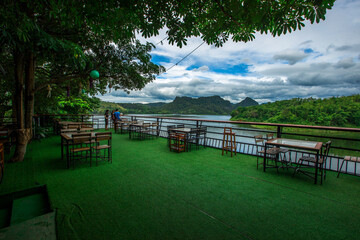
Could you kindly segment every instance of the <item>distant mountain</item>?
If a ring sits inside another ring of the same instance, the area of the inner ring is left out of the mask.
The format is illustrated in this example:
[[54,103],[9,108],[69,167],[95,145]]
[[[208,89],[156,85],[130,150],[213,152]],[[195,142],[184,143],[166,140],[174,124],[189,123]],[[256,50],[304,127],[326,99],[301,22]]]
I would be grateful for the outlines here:
[[234,105],[234,107],[235,109],[239,107],[246,107],[259,105],[258,102],[257,102],[251,98],[247,97],[245,99],[238,103]]
[[[176,97],[171,103],[159,102],[146,104],[134,103],[119,103],[118,105],[122,106],[124,113],[133,114],[198,114],[221,115],[230,115],[231,112],[239,107],[244,107],[258,105],[256,101],[252,99],[247,97],[242,101],[236,104],[233,104],[229,101],[224,99],[219,96],[213,96],[209,97],[201,97],[197,98],[185,97]],[[106,102],[102,102],[103,106]],[[107,103],[110,105],[113,103]]]
[[223,99],[219,96],[213,96],[211,97],[202,97],[198,98],[182,97],[176,97],[173,102],[167,104],[162,107],[162,110],[168,113],[189,114],[204,114],[225,115],[229,114],[233,109],[233,105],[228,101]]

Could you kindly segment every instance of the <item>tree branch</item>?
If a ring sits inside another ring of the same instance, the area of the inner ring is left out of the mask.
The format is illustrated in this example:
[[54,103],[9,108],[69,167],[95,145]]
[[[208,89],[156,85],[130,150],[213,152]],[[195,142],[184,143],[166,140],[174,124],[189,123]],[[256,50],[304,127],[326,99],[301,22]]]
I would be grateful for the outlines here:
[[35,93],[40,90],[46,87],[50,84],[60,84],[68,80],[75,79],[73,78],[78,78],[81,76],[77,75],[67,75],[69,76],[64,76],[56,78],[51,78],[54,80],[48,81],[45,83],[43,83],[36,87],[33,92]]
[[224,7],[220,4],[219,0],[215,0],[215,1],[219,7],[221,11],[222,11],[224,15],[228,17],[237,25],[242,29],[243,29],[243,28],[240,23],[236,20],[235,20],[233,16],[231,15],[226,11],[225,11]]

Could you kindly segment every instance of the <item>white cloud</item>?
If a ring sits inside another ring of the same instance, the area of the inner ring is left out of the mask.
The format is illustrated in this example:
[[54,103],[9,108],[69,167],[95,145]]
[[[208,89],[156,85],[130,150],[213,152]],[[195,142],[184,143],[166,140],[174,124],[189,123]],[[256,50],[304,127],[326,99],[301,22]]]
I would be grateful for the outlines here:
[[209,67],[204,65],[205,66],[202,66],[198,68],[193,69],[193,71],[198,71],[205,72],[209,70]]
[[[132,92],[129,95],[115,92],[109,93],[100,98],[107,101],[122,102],[145,102],[172,101],[175,96],[185,96],[196,97],[218,95],[232,102],[238,102],[247,97],[255,98],[259,103],[297,97],[324,97],[356,94],[360,94],[360,22],[359,18],[360,6],[360,1],[340,0],[335,2],[334,8],[327,13],[325,21],[318,24],[308,24],[300,31],[296,31],[281,37],[273,37],[269,35],[256,34],[256,38],[253,42],[241,43],[228,42],[221,48],[217,48],[204,44],[192,54],[177,65],[174,65],[203,42],[200,38],[190,38],[187,45],[180,49],[167,43],[156,45],[156,49],[152,52],[153,56],[160,56],[164,59],[161,63],[166,69],[172,68],[145,87],[142,91]],[[165,30],[161,30],[160,35],[146,40],[155,43],[160,42],[165,36]],[[241,73],[241,67],[246,67],[247,73]]]
[[293,65],[302,60],[306,58],[309,55],[299,50],[293,50],[289,49],[291,50],[285,50],[276,54],[275,54],[273,58],[276,60],[283,60],[287,62],[291,65]]

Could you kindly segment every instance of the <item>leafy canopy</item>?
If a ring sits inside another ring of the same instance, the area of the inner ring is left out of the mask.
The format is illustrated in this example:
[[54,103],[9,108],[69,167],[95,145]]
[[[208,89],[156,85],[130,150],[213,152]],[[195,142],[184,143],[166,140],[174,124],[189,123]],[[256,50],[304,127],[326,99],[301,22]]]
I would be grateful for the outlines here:
[[253,40],[256,32],[270,34],[274,36],[284,34],[302,28],[307,20],[314,23],[325,19],[326,10],[331,9],[335,0],[276,0],[272,1],[258,0],[161,0],[154,1],[144,0],[113,0],[91,1],[55,0],[3,0],[0,4],[0,55],[6,59],[6,63],[0,62],[7,72],[13,72],[9,63],[14,52],[26,53],[31,52],[35,54],[37,64],[35,73],[36,85],[34,91],[44,90],[48,84],[56,84],[63,88],[68,86],[81,88],[88,85],[88,75],[91,70],[96,69],[100,72],[100,79],[94,82],[94,88],[86,88],[91,94],[104,93],[110,87],[127,91],[141,89],[148,83],[154,80],[156,75],[164,71],[164,68],[151,62],[151,57],[149,53],[154,46],[150,44],[140,44],[135,38],[137,32],[147,38],[158,34],[160,29],[167,28],[167,42],[182,47],[190,36],[200,36],[205,42],[219,47],[231,38],[235,42]]

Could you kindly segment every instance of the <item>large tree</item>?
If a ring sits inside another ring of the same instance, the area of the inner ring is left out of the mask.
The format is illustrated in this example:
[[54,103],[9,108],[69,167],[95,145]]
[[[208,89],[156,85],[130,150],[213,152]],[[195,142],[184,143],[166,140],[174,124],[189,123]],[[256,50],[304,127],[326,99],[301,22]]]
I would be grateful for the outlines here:
[[13,161],[21,161],[26,151],[26,146],[31,136],[31,129],[34,104],[34,93],[50,84],[75,85],[86,84],[89,72],[95,68],[100,70],[102,77],[93,88],[93,92],[104,92],[109,83],[113,88],[122,90],[140,89],[154,79],[154,75],[163,71],[161,67],[151,63],[149,52],[153,46],[139,44],[135,39],[136,33],[140,33],[145,37],[157,35],[160,29],[167,27],[167,41],[181,47],[190,36],[200,36],[206,43],[220,46],[230,38],[236,42],[253,40],[255,32],[270,33],[275,36],[303,28],[306,19],[313,23],[325,19],[326,10],[331,8],[335,0],[218,0],[116,0],[91,1],[55,0],[3,0],[0,4],[0,53],[9,52],[13,59],[14,99],[17,123],[17,146]]

